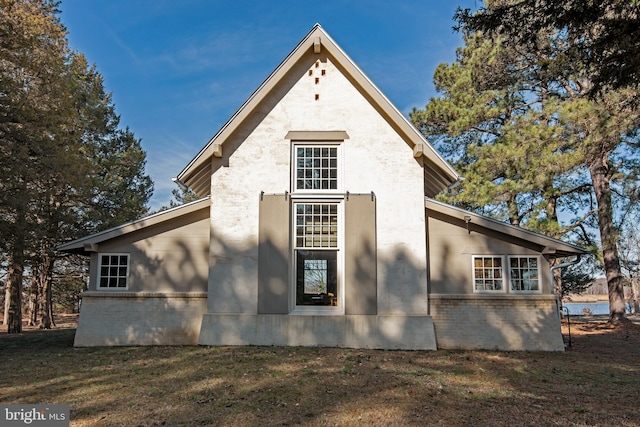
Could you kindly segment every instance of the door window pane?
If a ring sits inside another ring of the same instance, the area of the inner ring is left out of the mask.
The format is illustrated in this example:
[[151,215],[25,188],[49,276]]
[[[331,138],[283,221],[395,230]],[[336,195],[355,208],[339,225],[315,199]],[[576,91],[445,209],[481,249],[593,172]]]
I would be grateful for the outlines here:
[[338,297],[337,290],[337,251],[331,250],[296,250],[296,305],[329,306],[337,306]]

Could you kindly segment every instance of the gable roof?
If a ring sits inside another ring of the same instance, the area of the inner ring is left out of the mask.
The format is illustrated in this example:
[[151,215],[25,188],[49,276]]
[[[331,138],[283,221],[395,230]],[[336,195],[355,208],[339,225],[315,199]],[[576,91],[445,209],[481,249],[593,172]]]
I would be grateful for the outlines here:
[[306,53],[310,51],[327,54],[358,89],[414,151],[414,157],[424,156],[425,186],[429,194],[436,194],[459,179],[459,175],[427,141],[424,137],[397,109],[317,23],[297,46],[221,128],[179,174],[176,179],[202,196],[210,194],[210,178],[212,171],[212,156],[219,156],[224,143],[249,116]]
[[478,226],[498,233],[504,236],[526,241],[532,243],[538,247],[539,252],[550,256],[553,258],[559,258],[584,254],[588,252],[580,247],[560,240],[549,237],[481,215],[443,203],[433,199],[425,197],[425,208],[429,211],[437,212],[441,214],[457,220],[462,223],[466,223],[474,227]]
[[96,245],[111,239],[166,222],[197,211],[206,208],[210,207],[210,198],[206,197],[199,200],[192,202],[170,209],[156,213],[140,219],[136,220],[78,239],[59,245],[54,248],[55,251],[71,253],[87,254],[94,251],[92,248]]

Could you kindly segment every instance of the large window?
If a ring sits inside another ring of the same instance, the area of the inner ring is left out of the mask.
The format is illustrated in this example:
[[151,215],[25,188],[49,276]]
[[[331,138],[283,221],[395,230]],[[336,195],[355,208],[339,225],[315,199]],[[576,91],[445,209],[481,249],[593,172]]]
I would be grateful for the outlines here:
[[540,292],[539,267],[538,257],[510,256],[509,259],[509,267],[510,291],[517,292]]
[[99,257],[99,267],[98,288],[115,288],[126,289],[128,286],[129,254],[101,254]]
[[338,225],[338,203],[311,203],[301,202],[295,204],[295,246],[296,268],[296,306],[338,306],[338,248],[339,244]]
[[295,167],[292,172],[293,222],[294,249],[295,307],[300,308],[326,310],[330,308],[341,310],[340,261],[341,236],[339,231],[342,213],[343,194],[338,193],[341,189],[340,159],[342,147],[339,143],[324,142],[320,143],[295,142],[292,147],[292,160]]
[[487,291],[504,291],[503,268],[503,258],[494,256],[473,256],[473,271],[474,291],[480,292]]

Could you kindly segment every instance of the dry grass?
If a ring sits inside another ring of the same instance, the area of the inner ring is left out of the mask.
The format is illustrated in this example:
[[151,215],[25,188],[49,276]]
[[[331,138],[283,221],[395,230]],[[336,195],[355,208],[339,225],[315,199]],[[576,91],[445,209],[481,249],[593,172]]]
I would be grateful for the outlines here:
[[567,426],[640,426],[640,416],[636,408],[640,395],[640,325],[610,327],[599,321],[577,323],[571,324],[573,347],[565,353],[450,351],[422,352],[359,350],[327,348],[231,347],[160,347],[72,348],[73,324],[51,331],[30,330],[20,335],[0,334],[0,403],[65,403],[71,405],[71,426],[183,426],[206,425],[277,426],[363,425],[396,426],[418,425]]

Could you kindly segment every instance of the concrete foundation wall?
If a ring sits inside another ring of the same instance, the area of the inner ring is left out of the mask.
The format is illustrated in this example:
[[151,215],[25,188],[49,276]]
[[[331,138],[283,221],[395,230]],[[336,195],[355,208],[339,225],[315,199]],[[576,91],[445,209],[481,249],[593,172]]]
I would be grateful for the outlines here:
[[437,350],[432,319],[428,316],[382,315],[358,315],[336,316],[222,314],[208,313],[203,318],[199,344],[204,345],[254,345],[277,346],[322,346],[356,348],[430,350]]
[[475,350],[479,349],[513,351],[565,351],[555,297],[549,296],[504,297],[488,295],[432,295],[430,297],[431,313],[435,326],[438,349],[460,349]]
[[198,341],[202,316],[206,311],[207,293],[175,293],[171,294],[147,293],[86,292],[83,296],[79,320],[74,343],[75,347],[98,346],[159,345],[196,345]]

